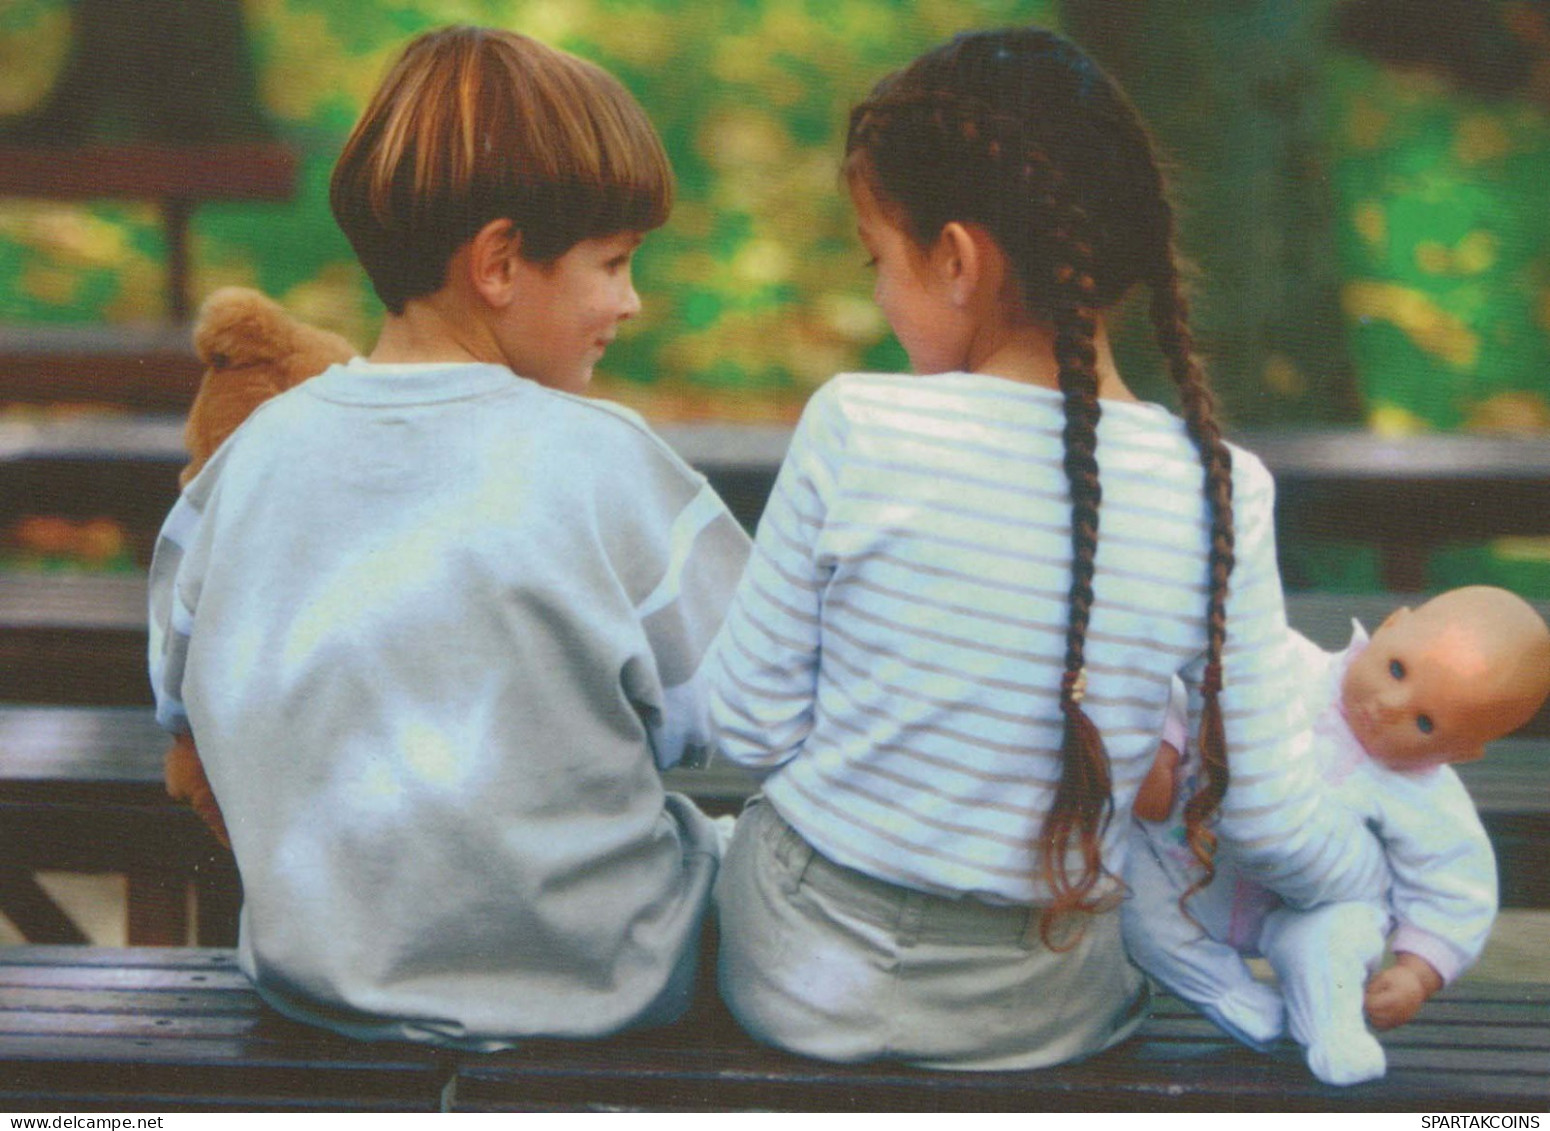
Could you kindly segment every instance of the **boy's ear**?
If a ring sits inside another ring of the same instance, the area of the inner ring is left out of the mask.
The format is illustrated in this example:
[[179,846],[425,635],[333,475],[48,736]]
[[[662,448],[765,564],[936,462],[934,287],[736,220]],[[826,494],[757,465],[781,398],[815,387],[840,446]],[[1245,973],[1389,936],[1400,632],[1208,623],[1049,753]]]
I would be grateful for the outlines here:
[[494,307],[502,308],[514,300],[516,285],[516,258],[520,252],[521,234],[509,219],[496,219],[485,224],[470,240],[464,250],[465,269],[476,292]]

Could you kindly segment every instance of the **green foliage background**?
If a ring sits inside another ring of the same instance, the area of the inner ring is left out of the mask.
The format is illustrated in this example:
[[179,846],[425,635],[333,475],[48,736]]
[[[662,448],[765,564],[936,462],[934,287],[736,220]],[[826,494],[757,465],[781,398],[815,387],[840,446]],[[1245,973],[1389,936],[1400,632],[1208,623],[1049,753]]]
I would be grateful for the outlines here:
[[[949,34],[969,26],[1052,21],[1054,4],[1041,0],[570,0],[244,0],[264,108],[280,134],[302,156],[298,194],[290,204],[205,204],[195,216],[195,298],[223,284],[259,286],[299,315],[369,344],[380,312],[327,210],[327,181],[338,147],[391,57],[416,32],[451,21],[509,26],[597,61],[619,75],[640,99],[663,135],[679,178],[679,201],[669,225],[648,239],[637,264],[645,311],[610,353],[603,376],[610,392],[675,417],[790,418],[815,385],[842,368],[902,366],[903,359],[874,308],[837,173],[845,112],[878,78]],[[151,204],[0,201],[0,321],[46,323],[151,321],[164,315],[163,239]],[[23,115],[47,90],[69,42],[69,0],[0,0],[0,115]]]
[[[342,140],[390,58],[413,33],[453,20],[510,26],[594,59],[623,77],[660,127],[681,183],[673,220],[647,241],[637,265],[645,312],[610,351],[598,387],[662,419],[792,420],[815,385],[846,368],[902,368],[905,360],[873,305],[837,170],[845,111],[879,77],[958,29],[1034,21],[1064,28],[1121,78],[1173,159],[1186,255],[1200,267],[1195,324],[1233,427],[1364,422],[1381,431],[1550,431],[1550,5],[1486,0],[1459,9],[1500,26],[1538,61],[1529,87],[1505,98],[1481,99],[1432,74],[1400,69],[1334,47],[1328,19],[1341,0],[434,0],[241,0],[265,114],[302,159],[297,196],[287,204],[205,204],[194,219],[194,299],[225,283],[256,285],[305,318],[369,345],[381,313],[326,209],[327,177]],[[142,323],[164,317],[165,271],[161,226],[152,203],[0,200],[0,324]],[[25,118],[53,86],[69,45],[71,0],[0,0],[0,127]],[[1550,544],[1522,541],[1437,557],[1434,584],[1488,579],[1550,594]],[[1141,394],[1171,403],[1144,322],[1133,310],[1119,320],[1120,365]],[[1332,587],[1372,587],[1376,578],[1362,557],[1337,554],[1306,567]]]

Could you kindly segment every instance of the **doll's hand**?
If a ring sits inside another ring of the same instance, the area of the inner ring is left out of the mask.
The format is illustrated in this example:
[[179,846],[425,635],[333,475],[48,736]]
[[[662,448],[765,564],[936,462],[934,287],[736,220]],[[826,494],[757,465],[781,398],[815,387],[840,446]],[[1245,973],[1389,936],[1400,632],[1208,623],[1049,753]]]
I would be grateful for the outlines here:
[[175,799],[188,801],[203,822],[222,845],[229,849],[231,844],[221,811],[205,774],[193,738],[189,735],[181,734],[176,736],[166,756],[164,767],[165,784],[169,795]]
[[1368,982],[1365,992],[1364,1007],[1373,1028],[1380,1030],[1392,1029],[1409,1022],[1423,1003],[1442,987],[1442,978],[1430,964],[1415,954],[1399,953],[1394,965],[1378,973]]

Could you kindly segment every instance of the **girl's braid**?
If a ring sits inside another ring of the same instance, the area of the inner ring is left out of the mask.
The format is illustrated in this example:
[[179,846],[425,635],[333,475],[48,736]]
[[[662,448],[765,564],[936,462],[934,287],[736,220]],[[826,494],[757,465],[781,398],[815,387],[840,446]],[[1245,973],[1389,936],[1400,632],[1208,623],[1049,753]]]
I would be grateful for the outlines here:
[[1220,699],[1228,585],[1235,558],[1230,450],[1223,441],[1216,417],[1216,403],[1197,358],[1189,325],[1189,309],[1174,250],[1172,209],[1160,194],[1161,226],[1167,236],[1152,284],[1151,319],[1160,348],[1168,360],[1171,376],[1179,389],[1184,417],[1204,467],[1204,491],[1211,519],[1208,577],[1206,669],[1201,683],[1204,702],[1198,746],[1205,780],[1185,806],[1186,833],[1190,847],[1205,873],[1185,896],[1206,886],[1214,875],[1215,836],[1209,826],[1228,788],[1229,775]]
[[[1055,331],[1054,349],[1060,388],[1064,398],[1063,461],[1070,496],[1072,564],[1061,702],[1063,721],[1061,777],[1041,837],[1043,873],[1054,898],[1040,925],[1045,945],[1057,947],[1051,933],[1061,918],[1096,907],[1089,896],[1104,874],[1100,849],[1101,836],[1113,812],[1111,767],[1101,735],[1081,705],[1085,687],[1085,646],[1094,598],[1093,586],[1102,496],[1096,452],[1100,409],[1095,345],[1097,300],[1092,247],[1087,238],[1088,220],[1080,208],[1065,199],[1057,171],[1035,153],[1030,164],[1044,173],[1031,178],[1045,189],[1036,195],[1033,215],[1050,217],[1049,231],[1034,236],[1048,247],[1054,275],[1043,287]],[[1074,882],[1068,873],[1068,852],[1075,846],[1082,861]]]

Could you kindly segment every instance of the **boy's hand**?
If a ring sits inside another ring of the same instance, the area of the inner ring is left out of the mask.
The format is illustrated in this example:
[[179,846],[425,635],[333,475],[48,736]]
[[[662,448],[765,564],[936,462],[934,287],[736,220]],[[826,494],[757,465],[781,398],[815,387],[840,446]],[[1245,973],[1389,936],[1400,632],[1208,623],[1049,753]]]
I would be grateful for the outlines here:
[[1428,962],[1414,954],[1403,952],[1398,954],[1394,965],[1378,973],[1369,981],[1365,991],[1364,1006],[1369,1020],[1375,1029],[1388,1030],[1409,1022],[1424,1003],[1443,986],[1443,979]]

